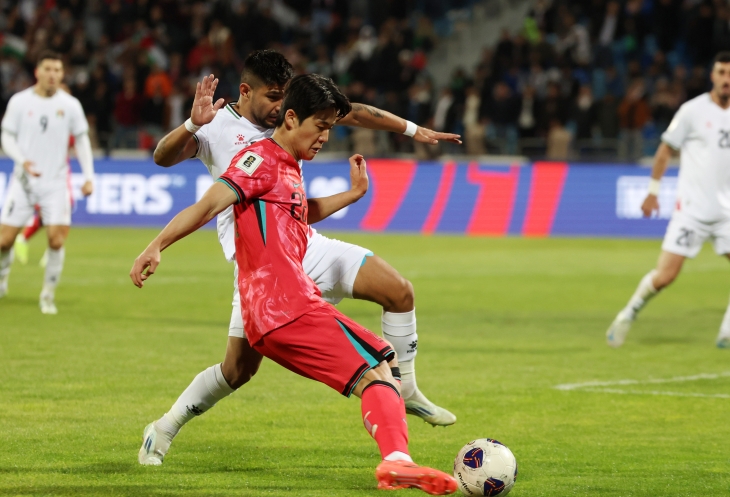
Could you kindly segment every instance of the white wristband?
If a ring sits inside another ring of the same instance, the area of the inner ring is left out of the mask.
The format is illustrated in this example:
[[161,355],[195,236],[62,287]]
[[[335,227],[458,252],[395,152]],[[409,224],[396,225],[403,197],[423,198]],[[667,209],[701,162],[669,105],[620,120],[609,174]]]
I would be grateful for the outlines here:
[[194,134],[195,133],[203,126],[198,126],[193,123],[190,117],[185,121],[184,125],[187,131]]
[[409,137],[413,137],[417,131],[418,126],[414,123],[410,121],[406,121],[406,128],[403,134]]
[[648,194],[656,196],[658,196],[660,191],[660,180],[655,179],[651,177],[649,184],[648,190]]

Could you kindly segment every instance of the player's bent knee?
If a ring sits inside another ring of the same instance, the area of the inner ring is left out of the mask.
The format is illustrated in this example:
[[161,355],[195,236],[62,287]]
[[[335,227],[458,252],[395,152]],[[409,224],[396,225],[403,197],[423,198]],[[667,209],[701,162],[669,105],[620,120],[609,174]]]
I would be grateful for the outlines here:
[[237,389],[249,382],[258,371],[262,360],[253,360],[249,359],[247,360],[231,361],[232,363],[224,361],[221,367],[222,374],[231,388]]
[[400,277],[397,285],[393,287],[391,294],[389,305],[386,311],[399,313],[406,312],[410,312],[414,307],[415,296],[413,286],[410,281],[402,277]]

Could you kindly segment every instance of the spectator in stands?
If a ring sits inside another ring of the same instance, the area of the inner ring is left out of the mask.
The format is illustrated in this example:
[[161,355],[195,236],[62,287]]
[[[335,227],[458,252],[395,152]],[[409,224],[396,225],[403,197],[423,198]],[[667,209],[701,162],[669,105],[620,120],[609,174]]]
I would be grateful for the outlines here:
[[479,111],[481,103],[478,89],[473,85],[469,85],[465,91],[465,98],[463,118],[462,120],[464,131],[464,144],[467,155],[481,155],[486,154],[486,149],[484,140],[485,136],[485,130],[484,126],[479,119]]
[[623,100],[619,106],[618,112],[619,116],[621,132],[621,147],[619,151],[621,157],[629,159],[635,159],[641,156],[643,149],[643,137],[642,132],[644,127],[651,119],[651,110],[646,100],[645,89],[645,82],[641,79],[637,79],[631,83]]
[[124,81],[122,91],[117,96],[114,107],[114,117],[115,123],[113,141],[112,146],[116,148],[136,148],[138,143],[138,126],[141,121],[141,115],[143,103],[142,96],[137,93],[136,82],[133,77],[127,76]]
[[570,114],[570,120],[574,123],[575,131],[575,138],[578,140],[587,140],[593,137],[593,126],[596,121],[596,107],[594,103],[591,87],[583,84],[580,88],[578,95],[572,104]]

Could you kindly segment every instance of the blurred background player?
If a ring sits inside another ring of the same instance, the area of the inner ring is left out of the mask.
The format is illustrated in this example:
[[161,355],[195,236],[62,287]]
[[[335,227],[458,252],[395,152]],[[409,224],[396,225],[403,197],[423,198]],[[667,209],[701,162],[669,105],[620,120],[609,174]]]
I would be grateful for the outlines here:
[[[271,136],[284,96],[284,87],[293,75],[293,68],[283,55],[273,50],[254,51],[246,60],[241,79],[239,101],[225,104],[222,99],[212,102],[218,80],[211,75],[206,77],[197,86],[190,119],[161,139],[154,154],[155,163],[164,166],[171,166],[195,156],[204,163],[215,179],[225,172],[236,153],[252,142]],[[393,268],[366,248],[325,237],[311,229],[304,265],[305,270],[319,287],[325,300],[335,304],[345,298],[357,298],[378,303],[383,307],[382,322],[383,335],[392,344],[400,359],[403,384],[403,394],[408,412],[422,418],[433,425],[451,425],[457,420],[452,413],[434,404],[419,391],[416,381],[414,360],[417,352],[417,337],[413,286]],[[215,365],[198,374],[167,413],[153,424],[161,433],[152,462],[140,457],[140,464],[157,464],[182,426],[249,381],[258,369],[262,358],[247,342],[243,328],[238,291],[234,284],[234,298],[226,354],[223,363]],[[368,105],[352,104],[352,111],[337,123],[406,134],[423,143],[436,143],[440,140],[459,142],[458,135],[439,133],[418,126],[394,115]],[[227,260],[233,261],[235,257],[233,210],[229,208],[218,216],[218,235]]]
[[[34,208],[34,215],[30,224],[26,226],[16,238],[14,245],[14,258],[23,265],[27,264],[29,256],[29,250],[28,241],[39,231],[43,224],[40,207],[37,204]],[[72,210],[73,210],[74,201],[71,186],[71,172],[70,157],[67,158],[68,166],[68,187],[71,194]],[[48,252],[46,249],[38,264],[42,267],[46,267],[48,259]],[[69,138],[69,149],[73,148],[75,143],[74,135]],[[69,93],[71,93],[67,85],[62,84],[60,88]]]
[[[272,137],[259,141],[240,151],[232,160],[229,167],[199,202],[178,214],[135,261],[130,276],[139,288],[158,266],[161,251],[209,222],[215,215],[234,205],[236,258],[240,274],[238,282],[246,333],[251,346],[258,352],[297,374],[326,384],[343,395],[360,397],[363,423],[378,445],[382,459],[376,470],[379,489],[415,487],[434,495],[452,494],[457,490],[457,482],[452,476],[437,470],[415,465],[408,452],[408,429],[405,417],[405,407],[396,378],[400,376],[396,354],[387,342],[342,314],[321,298],[321,292],[304,270],[303,262],[310,237],[307,221],[308,205],[303,183],[301,161],[313,159],[325,143],[335,122],[350,112],[351,104],[330,79],[314,74],[296,76],[289,85]],[[153,447],[156,434],[145,433],[144,449]],[[351,167],[365,167],[362,155],[350,158]]]
[[10,269],[13,257],[13,245],[19,233],[33,215],[37,204],[47,229],[48,241],[48,258],[40,300],[41,311],[45,314],[56,314],[55,291],[61,276],[64,260],[64,243],[68,235],[71,221],[71,194],[68,187],[68,170],[67,155],[70,136],[74,136],[76,153],[86,181],[82,187],[83,194],[87,196],[93,192],[93,158],[88,134],[88,125],[81,105],[77,99],[60,88],[64,74],[61,56],[53,52],[45,51],[39,55],[35,72],[37,84],[14,95],[10,100],[2,122],[2,149],[14,162],[14,171],[0,218],[0,298],[7,294]]
[[[642,206],[643,215],[648,216],[659,209],[658,199],[660,181],[668,166],[672,154],[681,150],[676,206],[667,229],[657,267],[644,276],[625,308],[619,312],[606,334],[608,344],[613,347],[621,346],[639,312],[658,292],[673,282],[679,274],[686,258],[695,258],[706,240],[711,239],[717,254],[730,258],[730,52],[720,52],[715,58],[711,74],[712,90],[698,96],[682,105],[664,134],[655,157],[648,194]],[[730,306],[727,307],[717,340],[717,347],[730,348]]]

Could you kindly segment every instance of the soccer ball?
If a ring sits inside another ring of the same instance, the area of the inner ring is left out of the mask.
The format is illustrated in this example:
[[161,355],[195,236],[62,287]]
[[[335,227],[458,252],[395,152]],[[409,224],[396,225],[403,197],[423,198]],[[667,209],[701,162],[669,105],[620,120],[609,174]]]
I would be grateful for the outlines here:
[[461,450],[454,461],[454,475],[463,494],[469,496],[503,496],[509,493],[514,485],[517,478],[517,462],[511,451],[504,445],[494,439],[480,439],[467,443]]

